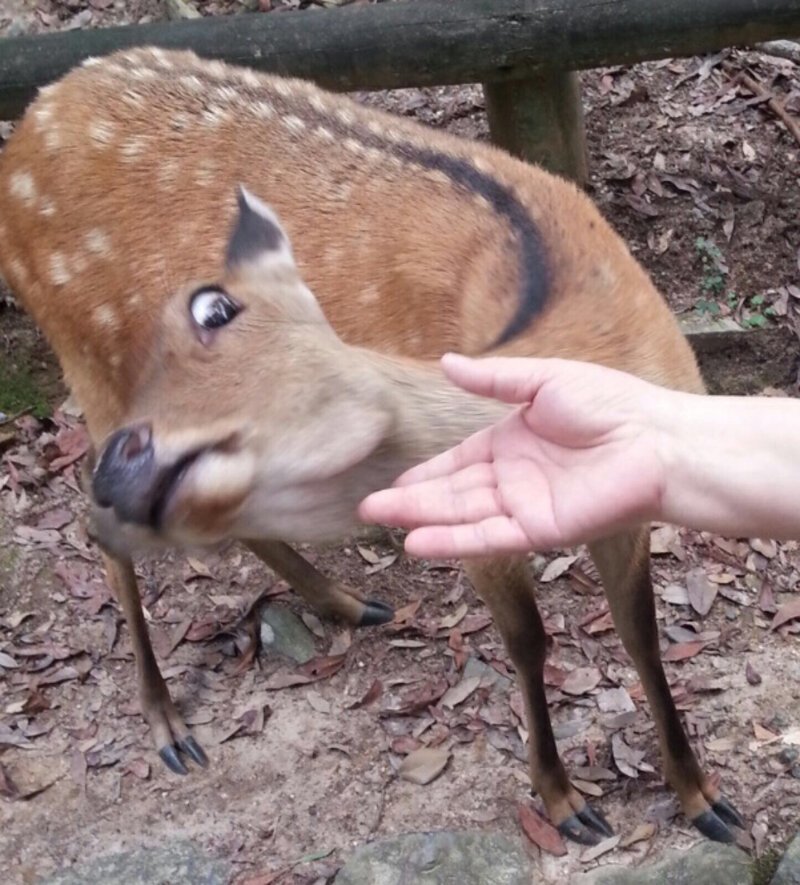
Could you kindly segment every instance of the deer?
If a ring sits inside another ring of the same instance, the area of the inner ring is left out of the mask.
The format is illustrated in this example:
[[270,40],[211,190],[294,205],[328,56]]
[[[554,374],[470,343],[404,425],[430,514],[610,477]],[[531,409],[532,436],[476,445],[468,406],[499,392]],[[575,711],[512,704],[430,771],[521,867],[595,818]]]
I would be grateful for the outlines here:
[[[59,80],[41,89],[0,156],[0,271],[56,353],[67,382],[83,412],[93,448],[90,489],[92,532],[125,618],[134,652],[142,711],[163,761],[178,774],[209,761],[172,701],[147,636],[133,565],[133,556],[152,547],[242,542],[324,616],[366,626],[392,620],[392,607],[323,576],[290,545],[334,541],[359,528],[357,506],[368,493],[507,413],[509,407],[467,394],[447,382],[437,362],[443,352],[568,358],[603,364],[682,391],[705,392],[694,354],[650,278],[582,189],[488,144],[462,139],[319,89],[311,83],[201,58],[191,52],[141,47],[87,60]],[[590,544],[619,637],[638,671],[658,732],[664,775],[694,826],[712,841],[733,841],[744,820],[696,758],[677,711],[661,661],[649,560],[649,526],[643,525]],[[464,571],[490,611],[515,670],[527,715],[530,781],[560,833],[579,843],[594,844],[613,833],[608,822],[572,785],[553,738],[543,679],[548,640],[536,602],[536,583],[525,556],[465,560]]]

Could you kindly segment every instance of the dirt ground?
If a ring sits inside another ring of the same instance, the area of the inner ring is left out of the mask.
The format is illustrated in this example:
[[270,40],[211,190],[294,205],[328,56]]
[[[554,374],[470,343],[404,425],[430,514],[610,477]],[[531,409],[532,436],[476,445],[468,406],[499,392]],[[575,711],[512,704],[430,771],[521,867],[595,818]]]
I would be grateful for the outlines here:
[[[319,623],[256,559],[238,549],[175,554],[139,565],[150,627],[170,687],[212,763],[182,779],[166,771],[155,755],[138,711],[128,635],[85,536],[77,478],[84,437],[69,409],[40,421],[30,413],[0,425],[0,790],[0,859],[6,883],[27,883],[60,866],[126,847],[187,837],[236,863],[239,882],[325,883],[355,844],[387,834],[436,828],[491,828],[520,835],[519,805],[528,800],[519,695],[486,676],[510,671],[496,632],[457,566],[407,561],[385,537],[308,554],[323,571],[393,604],[403,615],[395,625],[360,631]],[[761,97],[754,97],[736,76],[747,70],[797,119],[800,115],[800,69],[792,63],[754,53],[731,52],[711,59],[690,59],[587,72],[582,76],[592,176],[591,192],[677,311],[735,315],[744,325],[796,324],[795,305],[800,299],[800,147]],[[667,670],[696,750],[749,823],[748,844],[759,855],[784,842],[800,823],[800,603],[796,594],[800,545],[734,541],[661,527],[653,532],[653,569]],[[656,735],[634,670],[613,633],[592,567],[582,550],[532,560],[542,579],[539,601],[553,641],[548,689],[562,753],[580,787],[625,838],[638,829],[640,840],[590,861],[577,845],[560,857],[529,844],[545,880],[560,883],[598,863],[635,863],[698,840],[660,780]],[[0,404],[9,414],[33,406],[36,415],[64,402],[52,359],[26,318],[0,298],[0,392],[13,389],[16,399]],[[161,17],[158,3],[2,0],[0,34]],[[480,88],[465,87],[369,94],[360,98],[470,137],[488,136]],[[317,659],[303,668],[272,653],[253,657],[251,603],[262,593],[302,615],[315,633]],[[408,782],[398,770],[404,758],[422,745],[439,749],[447,767],[426,786]],[[478,660],[489,667],[473,679],[462,674]],[[200,5],[206,15],[232,11],[221,3]],[[796,396],[794,379],[779,391]]]

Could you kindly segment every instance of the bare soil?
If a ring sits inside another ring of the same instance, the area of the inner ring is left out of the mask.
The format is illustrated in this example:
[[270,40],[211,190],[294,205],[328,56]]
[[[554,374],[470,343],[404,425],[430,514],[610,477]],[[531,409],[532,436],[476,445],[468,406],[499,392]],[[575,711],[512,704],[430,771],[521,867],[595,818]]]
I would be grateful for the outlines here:
[[[407,611],[401,624],[361,631],[313,622],[322,678],[288,688],[297,665],[266,653],[251,660],[252,602],[262,593],[308,617],[302,605],[254,558],[240,550],[172,554],[140,565],[151,634],[173,693],[212,761],[184,779],[167,773],[155,755],[137,708],[133,664],[126,630],[86,538],[78,477],[82,440],[78,423],[67,411],[39,421],[29,414],[0,425],[0,790],[0,850],[5,883],[27,883],[58,867],[120,848],[187,837],[236,863],[240,882],[324,883],[355,844],[386,834],[438,828],[493,828],[519,835],[518,804],[528,801],[518,694],[483,683],[453,709],[441,703],[441,692],[460,681],[467,656],[508,673],[500,640],[457,566],[406,561],[386,538],[320,551],[306,551],[323,571]],[[749,70],[796,116],[800,111],[800,70],[790,63],[753,53],[730,53],[714,62],[693,58],[582,74],[592,175],[591,192],[676,310],[732,313],[745,323],[793,325],[800,292],[800,148],[766,105],[734,81],[737,71]],[[653,568],[666,654],[686,658],[666,665],[696,749],[750,824],[749,841],[758,854],[786,841],[800,822],[800,656],[797,594],[800,547],[657,529]],[[559,562],[564,573],[542,583],[539,601],[554,643],[547,686],[565,760],[618,832],[628,835],[644,820],[656,824],[642,841],[586,864],[577,846],[560,858],[529,846],[546,881],[561,882],[599,862],[630,863],[697,840],[660,779],[655,733],[634,671],[607,621],[603,598],[584,553]],[[0,348],[2,397],[32,381],[38,396],[56,407],[65,399],[51,356],[26,318],[0,300]],[[0,31],[84,27],[163,16],[159,3],[6,0],[0,12]],[[476,139],[488,137],[480,89],[466,87],[367,94],[360,98]],[[409,783],[396,773],[401,760],[419,744],[443,748],[452,755],[442,774],[424,787]],[[623,687],[638,713],[621,714],[606,691]],[[236,11],[222,3],[200,5],[205,15]],[[792,377],[784,384],[764,392],[797,395]],[[585,687],[575,676],[564,682],[575,668],[586,668]],[[539,573],[558,556],[533,560]],[[351,709],[370,690],[372,702]],[[777,610],[786,622],[770,630]]]

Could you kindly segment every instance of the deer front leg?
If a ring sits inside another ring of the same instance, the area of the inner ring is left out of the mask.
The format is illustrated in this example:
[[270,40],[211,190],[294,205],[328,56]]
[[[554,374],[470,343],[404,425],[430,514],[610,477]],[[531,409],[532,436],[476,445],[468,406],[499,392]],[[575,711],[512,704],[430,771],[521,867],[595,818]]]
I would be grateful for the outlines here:
[[735,837],[729,826],[744,827],[743,818],[700,768],[673,701],[660,657],[655,607],[650,574],[649,526],[589,545],[590,551],[601,575],[615,627],[640,676],[658,731],[665,778],[678,795],[684,812],[698,830],[713,841],[734,842]]
[[591,808],[571,783],[558,753],[547,706],[543,676],[547,650],[547,636],[535,601],[533,582],[525,562],[518,560],[483,560],[465,563],[465,568],[477,592],[487,604],[513,663],[524,700],[529,736],[530,777],[534,790],[539,793],[551,819],[563,835],[579,843],[591,845],[612,834],[611,828],[602,816]]
[[247,540],[246,546],[289,583],[291,587],[323,616],[333,619],[340,619],[355,626],[371,626],[389,622],[395,617],[392,607],[378,600],[366,599],[356,590],[338,583],[322,574],[286,543],[277,541]]
[[103,557],[109,583],[121,606],[128,628],[135,657],[141,709],[150,727],[153,741],[161,759],[173,772],[184,775],[189,772],[178,754],[180,750],[201,766],[209,764],[206,755],[189,730],[175,707],[161,673],[151,645],[142,609],[136,578],[131,560],[125,557],[104,552]]

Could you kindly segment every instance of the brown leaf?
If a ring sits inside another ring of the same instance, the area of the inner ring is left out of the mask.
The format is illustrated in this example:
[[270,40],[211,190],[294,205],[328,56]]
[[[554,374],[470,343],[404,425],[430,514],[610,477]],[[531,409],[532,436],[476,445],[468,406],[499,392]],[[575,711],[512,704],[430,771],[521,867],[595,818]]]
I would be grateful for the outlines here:
[[398,775],[402,778],[418,785],[425,785],[431,782],[443,772],[450,758],[450,751],[440,747],[421,747],[404,758],[398,769]]
[[150,763],[140,757],[138,757],[128,762],[123,773],[129,773],[142,780],[148,780],[150,773]]
[[776,541],[769,539],[759,539],[755,538],[750,540],[750,544],[751,548],[768,559],[772,559],[777,555],[778,547]]
[[450,630],[462,621],[468,612],[468,606],[464,603],[457,608],[452,614],[441,618],[439,624],[439,629],[444,630]]
[[482,677],[476,676],[463,679],[454,686],[448,689],[442,697],[440,701],[441,706],[452,709],[464,702],[479,687]]
[[418,599],[413,601],[407,605],[400,608],[395,611],[394,619],[391,623],[392,628],[396,630],[409,626],[413,621],[421,605],[422,600]]
[[758,606],[761,611],[768,614],[772,614],[776,612],[777,608],[771,583],[764,579],[759,590]]
[[595,798],[601,798],[604,794],[603,789],[595,783],[582,780],[579,778],[572,778],[571,782],[574,787],[586,795],[589,795]]
[[377,564],[380,560],[380,556],[373,549],[358,545],[357,545],[356,549],[364,560],[371,565]]
[[701,652],[705,646],[705,642],[701,641],[678,642],[670,646],[662,656],[662,661],[667,662],[675,662],[685,660],[695,656]]
[[401,735],[391,742],[391,750],[398,755],[407,755],[418,749],[422,746],[421,742],[417,739],[410,735]]
[[263,685],[263,688],[267,690],[276,690],[311,683],[313,679],[305,675],[298,672],[291,672],[284,669],[280,669],[269,677]]
[[421,711],[436,703],[448,689],[448,683],[443,677],[424,684],[420,687],[416,687],[406,692],[401,696],[399,704],[396,708],[391,708],[388,712],[406,715]]
[[457,628],[453,628],[450,633],[448,640],[448,646],[453,652],[454,662],[457,670],[461,671],[465,664],[467,657],[467,652],[464,646],[463,635]]
[[663,588],[661,592],[661,597],[664,601],[674,605],[688,605],[690,601],[688,592],[686,588],[677,584],[670,584]]
[[521,827],[528,839],[542,850],[554,856],[564,856],[567,852],[567,848],[558,830],[547,821],[530,806],[521,802],[518,806],[518,815]]
[[566,693],[574,696],[584,694],[594,689],[599,683],[602,677],[600,671],[595,667],[588,667],[586,668],[577,668],[568,673],[561,686],[561,690]]
[[336,655],[322,656],[314,658],[297,668],[298,672],[309,677],[314,680],[319,680],[328,678],[335,674],[343,666],[346,656],[345,654]]
[[608,838],[589,848],[581,854],[580,858],[581,862],[586,863],[593,861],[617,847],[622,838],[621,833]]
[[761,724],[756,721],[752,721],[753,729],[755,739],[763,742],[775,740],[778,736],[771,731],[762,726]]
[[214,577],[212,573],[206,565],[200,560],[190,556],[187,556],[187,562],[188,564],[195,574],[189,577],[199,577],[213,579]]
[[796,598],[785,604],[779,607],[770,626],[770,630],[774,630],[787,622],[800,617],[800,598]]
[[72,512],[64,508],[56,508],[45,513],[36,523],[36,528],[41,529],[52,529],[57,530],[62,528],[71,522],[73,518]]
[[620,847],[625,848],[629,847],[639,842],[651,839],[655,834],[657,829],[655,824],[650,822],[639,823],[632,833],[621,840]]
[[464,636],[480,631],[492,624],[492,619],[490,615],[481,613],[473,613],[466,616],[459,625],[460,633]]
[[380,679],[375,679],[370,686],[366,693],[358,700],[348,706],[347,709],[359,709],[363,707],[368,706],[376,701],[381,695],[383,691],[383,685]]
[[170,637],[169,644],[164,655],[165,659],[169,657],[186,636],[193,622],[192,616],[185,619],[175,627]]
[[582,625],[584,630],[590,635],[594,635],[614,629],[614,625],[611,613],[607,611],[595,618],[586,625]]
[[693,609],[702,617],[708,614],[718,592],[718,586],[709,580],[703,569],[692,569],[686,574],[686,579],[689,601]]
[[620,771],[629,777],[634,778],[638,777],[638,771],[652,771],[652,767],[642,761],[644,753],[629,746],[624,740],[621,734],[617,733],[612,736],[612,753],[615,763]]
[[577,560],[577,556],[561,556],[554,559],[545,567],[539,579],[540,582],[545,583],[551,582],[566,573],[569,569]]

